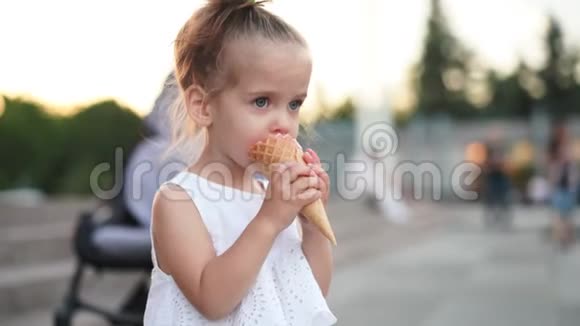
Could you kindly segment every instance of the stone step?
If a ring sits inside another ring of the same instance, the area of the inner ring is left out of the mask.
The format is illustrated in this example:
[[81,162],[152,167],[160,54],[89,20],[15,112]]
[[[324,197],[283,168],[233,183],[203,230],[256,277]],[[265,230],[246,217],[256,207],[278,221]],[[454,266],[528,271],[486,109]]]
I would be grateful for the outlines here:
[[78,218],[80,212],[92,209],[98,205],[95,199],[83,197],[64,197],[62,198],[53,198],[33,206],[21,206],[7,202],[0,203],[0,230],[6,227],[66,222],[74,223]]
[[54,306],[57,301],[64,296],[66,285],[73,271],[74,263],[70,260],[66,260],[42,264],[37,264],[29,266],[12,266],[0,268],[0,315],[13,314],[18,314],[28,310],[41,307]]
[[18,266],[57,261],[73,257],[71,237],[75,225],[68,221],[60,221],[50,224],[46,224],[14,226],[4,227],[0,229],[0,267],[7,266]]
[[[40,263],[28,266],[13,266],[0,268],[0,316],[16,316],[39,309],[53,309],[60,305],[69,286],[76,264],[71,260],[62,260],[48,263]],[[102,297],[107,295],[111,297],[118,297],[121,301],[124,291],[128,292],[142,273],[132,273],[110,272],[101,274],[95,273],[92,269],[88,269],[82,282],[83,287],[81,293],[83,298],[93,296]],[[103,301],[110,304],[115,301]]]
[[55,199],[49,202],[45,202],[36,207],[18,207],[0,204],[0,267],[10,265],[24,265],[48,262],[71,258],[73,254],[73,247],[72,238],[78,222],[80,212],[90,211],[96,214],[95,219],[101,221],[107,220],[111,213],[110,208],[102,205],[97,211],[95,202],[90,199],[66,199]]
[[[45,308],[43,309],[29,311],[25,313],[0,316],[0,325],[7,326],[47,326],[54,325],[53,318],[54,310]],[[88,313],[80,313],[74,317],[72,321],[72,325],[77,326],[110,326],[107,322],[95,315]]]

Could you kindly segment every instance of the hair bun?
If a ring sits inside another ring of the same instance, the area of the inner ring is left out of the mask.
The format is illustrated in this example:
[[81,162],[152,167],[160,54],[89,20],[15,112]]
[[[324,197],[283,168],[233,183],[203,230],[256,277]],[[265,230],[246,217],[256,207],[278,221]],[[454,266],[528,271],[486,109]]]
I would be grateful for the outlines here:
[[220,7],[232,7],[236,9],[241,9],[251,7],[256,7],[260,6],[264,3],[271,1],[269,0],[210,0],[211,5],[212,4],[217,5]]

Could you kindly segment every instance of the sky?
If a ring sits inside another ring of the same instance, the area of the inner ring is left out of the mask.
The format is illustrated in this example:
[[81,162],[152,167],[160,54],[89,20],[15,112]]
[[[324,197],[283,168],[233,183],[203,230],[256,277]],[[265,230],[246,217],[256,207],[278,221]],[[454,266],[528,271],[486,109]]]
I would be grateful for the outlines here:
[[[204,3],[199,0],[120,1],[116,0],[84,1],[72,0],[22,0],[0,2],[0,94],[32,98],[60,112],[66,112],[104,98],[113,98],[143,115],[150,110],[166,75],[172,67],[172,43],[178,30],[195,9]],[[267,8],[293,24],[305,37],[309,43],[314,63],[310,94],[316,99],[318,89],[323,89],[325,99],[335,105],[347,95],[374,88],[388,91],[391,102],[403,98],[409,67],[419,58],[429,6],[429,0],[274,0]],[[521,57],[534,66],[542,62],[541,36],[546,26],[546,15],[551,13],[561,20],[569,44],[580,44],[580,21],[572,14],[580,11],[580,2],[572,0],[442,0],[454,32],[473,49],[485,64],[507,73]],[[315,100],[311,99],[305,105],[315,106]]]

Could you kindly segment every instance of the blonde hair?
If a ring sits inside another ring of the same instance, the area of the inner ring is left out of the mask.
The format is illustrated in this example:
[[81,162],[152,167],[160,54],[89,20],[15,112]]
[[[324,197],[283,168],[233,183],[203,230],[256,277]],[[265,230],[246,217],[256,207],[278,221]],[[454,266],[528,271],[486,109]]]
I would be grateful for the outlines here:
[[196,161],[207,143],[207,130],[198,127],[188,115],[184,100],[184,92],[193,85],[200,87],[207,95],[209,99],[214,96],[225,87],[224,78],[224,72],[220,70],[223,59],[222,51],[226,42],[244,37],[260,36],[270,40],[295,42],[306,47],[306,41],[295,29],[278,17],[262,8],[262,4],[269,1],[244,0],[209,0],[206,5],[195,12],[186,22],[179,32],[175,41],[174,51],[175,61],[175,82],[179,87],[179,94],[170,109],[170,122],[172,130],[172,142],[168,152],[177,152],[185,161]]

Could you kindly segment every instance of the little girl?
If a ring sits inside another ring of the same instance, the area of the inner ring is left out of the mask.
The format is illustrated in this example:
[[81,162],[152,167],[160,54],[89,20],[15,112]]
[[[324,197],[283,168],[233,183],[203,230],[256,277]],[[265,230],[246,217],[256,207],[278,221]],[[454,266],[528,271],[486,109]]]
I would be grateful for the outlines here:
[[234,0],[211,0],[185,23],[175,41],[175,73],[183,104],[175,106],[173,117],[175,147],[190,147],[194,139],[203,138],[202,153],[193,158],[190,166],[159,188],[152,209],[153,268],[149,295],[144,320],[144,326],[227,325],[333,325],[336,321],[325,300],[332,274],[332,257],[330,243],[315,227],[298,215],[303,206],[321,198],[325,204],[328,199],[329,178],[321,167],[319,158],[311,149],[305,151],[304,158],[308,165],[285,163],[277,165],[267,185],[255,179],[247,153],[251,145],[271,134],[287,134],[295,138],[298,133],[300,108],[306,97],[311,73],[311,61],[305,40],[289,25],[260,6],[262,1]]

